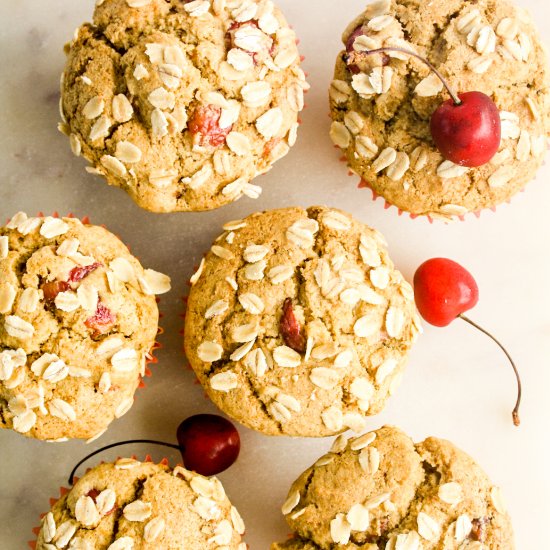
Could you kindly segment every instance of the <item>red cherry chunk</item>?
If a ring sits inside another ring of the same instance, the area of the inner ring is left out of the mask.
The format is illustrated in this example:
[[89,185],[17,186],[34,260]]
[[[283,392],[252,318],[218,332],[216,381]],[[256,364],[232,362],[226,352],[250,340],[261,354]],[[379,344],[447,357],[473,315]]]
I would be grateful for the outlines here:
[[306,348],[306,338],[302,332],[302,328],[295,316],[291,298],[286,298],[283,304],[283,311],[280,323],[280,330],[284,341],[287,346],[299,353],[304,353]]
[[262,154],[262,158],[267,159],[270,157],[273,151],[279,144],[282,140],[282,138],[271,138],[265,145]]
[[106,334],[116,322],[116,315],[99,300],[95,314],[87,319],[85,323],[86,326],[94,331],[95,335]]
[[478,286],[472,275],[458,263],[446,258],[433,258],[423,263],[417,270],[414,276],[414,291],[417,308],[424,319],[430,324],[441,327],[449,325],[459,315],[472,308],[477,304],[479,296]]
[[486,540],[486,527],[490,520],[486,517],[478,518],[472,520],[472,529],[469,538],[474,541],[485,542]]
[[[251,20],[244,22],[233,22],[229,28],[226,35],[226,39],[228,43],[228,49],[238,47],[235,42],[235,32],[242,27],[252,27],[259,30],[259,24],[257,20]],[[275,42],[271,37],[262,31],[261,32],[261,37],[263,34],[263,46],[265,50],[269,51],[270,55],[273,57],[275,53]],[[258,65],[259,52],[252,52],[244,50],[253,58],[254,65]]]
[[355,40],[360,36],[364,35],[363,26],[359,25],[351,34],[346,42],[346,49],[347,53],[351,53],[355,52],[354,47]]
[[177,438],[185,468],[205,476],[215,475],[227,469],[236,461],[240,451],[240,439],[238,431],[232,423],[221,416],[208,414],[198,414],[188,418],[181,423],[177,430]]
[[219,123],[221,112],[221,108],[213,105],[199,105],[194,112],[188,124],[188,128],[190,133],[198,137],[198,141],[201,146],[207,146],[218,147],[222,145],[225,141],[233,126],[225,128],[220,128]]
[[53,302],[56,298],[58,294],[62,292],[66,292],[70,287],[68,283],[64,281],[52,281],[50,282],[46,282],[42,284],[41,288],[44,294],[44,298],[46,302]]
[[85,495],[91,497],[94,502],[95,502],[100,493],[100,491],[94,488],[85,493],[87,494]]
[[462,166],[473,167],[480,166],[489,162],[498,151],[501,141],[501,124],[499,110],[491,98],[482,92],[473,91],[459,94],[460,104],[456,104],[452,99],[441,104],[431,117],[431,133],[436,146],[444,158]]
[[80,282],[83,279],[98,268],[103,267],[103,263],[95,262],[87,266],[82,266],[74,268],[70,271],[68,281],[72,283]]
[[[95,504],[97,500],[97,498],[101,493],[102,492],[97,489],[94,488],[92,489],[86,493],[86,497],[87,496],[91,497]],[[107,516],[113,513],[116,507],[116,505],[109,510],[110,511],[103,512],[103,516]]]

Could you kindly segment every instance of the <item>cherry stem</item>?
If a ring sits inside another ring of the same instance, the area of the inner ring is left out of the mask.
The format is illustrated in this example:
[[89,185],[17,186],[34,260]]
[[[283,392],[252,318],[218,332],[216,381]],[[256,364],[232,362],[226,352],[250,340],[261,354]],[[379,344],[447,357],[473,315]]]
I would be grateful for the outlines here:
[[516,427],[520,425],[519,411],[522,394],[522,388],[520,376],[517,368],[512,358],[509,353],[505,348],[494,336],[467,317],[461,314],[459,317],[492,339],[501,349],[505,354],[511,364],[515,374],[517,382],[517,400],[512,413],[513,422]]
[[431,71],[439,78],[454,102],[457,106],[462,104],[462,103],[457,94],[450,86],[439,70],[437,70],[433,64],[423,57],[412,51],[397,47],[382,47],[376,49],[360,52],[369,55],[377,53],[394,52],[398,52],[410,55],[421,61],[430,68]]
[[153,440],[142,439],[137,440],[130,440],[114,443],[103,447],[89,454],[77,463],[77,464],[72,470],[68,480],[69,485],[73,485],[74,481],[74,477],[77,470],[81,465],[89,459],[98,454],[106,450],[120,446],[130,444],[141,443],[159,445],[179,450],[181,448],[177,445]]

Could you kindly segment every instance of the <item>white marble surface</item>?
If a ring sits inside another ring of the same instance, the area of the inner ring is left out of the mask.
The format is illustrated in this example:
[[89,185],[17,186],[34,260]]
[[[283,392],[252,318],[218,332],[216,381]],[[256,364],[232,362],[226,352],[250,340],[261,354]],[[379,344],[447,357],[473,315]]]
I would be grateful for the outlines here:
[[[382,415],[369,420],[371,428],[394,422],[418,439],[432,434],[448,438],[473,455],[504,490],[514,522],[518,549],[550,548],[550,537],[547,525],[550,514],[549,422],[550,418],[550,269],[549,240],[550,168],[545,167],[523,193],[494,213],[447,226],[399,217],[395,209],[385,210],[381,201],[372,202],[370,192],[356,189],[356,179],[348,176],[328,138],[327,89],[342,28],[364,6],[364,0],[329,1],[283,0],[279,2],[302,39],[301,47],[312,85],[297,147],[267,175],[260,178],[265,193],[257,202],[247,199],[212,213],[156,215],[142,211],[123,193],[84,173],[84,161],[71,156],[67,139],[56,131],[59,75],[63,65],[62,45],[81,21],[90,18],[94,1],[45,0],[0,1],[0,103],[2,110],[0,133],[0,220],[19,210],[87,214],[121,236],[145,265],[170,273],[175,289],[162,300],[164,334],[158,363],[145,391],[140,391],[132,411],[114,424],[102,439],[88,446],[78,442],[51,444],[30,440],[9,431],[0,433],[0,549],[23,550],[40,513],[48,510],[48,500],[64,482],[76,460],[96,447],[130,437],[174,441],[177,424],[190,414],[215,410],[184,366],[180,337],[182,296],[192,269],[226,220],[242,217],[256,210],[287,205],[324,203],[346,209],[386,234],[395,262],[409,278],[421,261],[436,255],[447,255],[467,265],[478,279],[482,298],[471,316],[495,333],[506,343],[522,371],[525,389],[521,429],[513,428],[509,414],[515,398],[514,380],[503,355],[492,342],[459,321],[444,330],[428,327],[414,350],[403,384]],[[329,440],[270,438],[240,428],[243,446],[239,462],[220,477],[247,522],[250,548],[267,549],[271,541],[283,539],[288,531],[279,510],[291,481],[331,445]],[[544,0],[519,0],[520,4],[531,9],[542,26],[545,42],[550,44],[550,5]],[[140,446],[103,454],[103,460],[125,452],[178,458],[176,454]]]

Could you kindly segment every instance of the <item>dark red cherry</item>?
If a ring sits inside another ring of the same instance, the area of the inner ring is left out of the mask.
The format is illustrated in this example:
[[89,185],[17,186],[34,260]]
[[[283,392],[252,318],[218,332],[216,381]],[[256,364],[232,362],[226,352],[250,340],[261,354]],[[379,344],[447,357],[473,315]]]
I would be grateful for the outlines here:
[[[440,105],[432,115],[430,123],[431,134],[437,148],[444,158],[458,165],[469,167],[477,167],[489,162],[498,151],[501,141],[501,124],[499,110],[491,98],[482,92],[474,91],[457,94],[433,64],[420,55],[409,50],[397,47],[384,47],[361,52],[362,55],[385,54],[392,51],[407,54],[420,60],[436,75],[448,92],[451,98]],[[355,41],[355,31],[349,39]]]
[[[92,452],[78,462],[71,472],[68,483],[72,485],[74,481],[74,477],[79,467],[90,458],[106,450],[125,445],[136,444],[158,445],[180,450],[185,468],[205,476],[215,475],[227,469],[237,460],[240,450],[240,439],[238,431],[232,423],[221,416],[209,414],[199,414],[189,417],[178,426],[177,433],[178,444],[146,439],[140,439],[130,440],[113,443]],[[87,494],[95,500],[97,494],[92,490]]]
[[227,469],[236,461],[240,451],[240,439],[238,431],[232,423],[221,416],[208,414],[198,414],[188,418],[181,423],[177,430],[177,437],[185,468],[206,476],[215,475]]
[[462,166],[477,167],[489,162],[498,151],[501,141],[501,124],[499,111],[492,99],[484,93],[476,91],[457,94],[461,104],[456,104],[454,100],[450,99],[441,104],[432,115],[430,125],[431,133],[436,146],[444,158]]
[[478,287],[472,275],[458,263],[446,258],[433,258],[423,263],[417,270],[414,276],[414,291],[417,308],[424,319],[430,324],[441,327],[448,325],[461,314],[477,305],[479,297]]

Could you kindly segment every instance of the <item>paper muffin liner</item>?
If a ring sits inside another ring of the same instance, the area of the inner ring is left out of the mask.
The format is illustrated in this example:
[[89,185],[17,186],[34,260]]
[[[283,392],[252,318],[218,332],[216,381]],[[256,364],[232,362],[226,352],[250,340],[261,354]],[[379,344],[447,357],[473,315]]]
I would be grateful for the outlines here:
[[[370,183],[349,168],[346,157],[343,154],[339,159],[340,162],[345,163],[348,167],[348,176],[360,178],[357,184],[357,189],[367,189],[371,191],[372,195],[372,201],[377,202],[379,198],[384,204],[383,206],[385,210],[396,209],[398,216],[407,215],[412,219],[426,219],[431,225],[435,222],[451,223],[454,221],[466,221],[466,216],[472,215],[479,219],[482,212],[489,212],[496,213],[497,207],[501,204],[511,204],[512,200],[517,194],[500,204],[471,212],[467,212],[460,215],[452,215],[446,216],[442,214],[441,217],[436,218],[430,215],[410,213],[402,209],[391,203],[373,189]],[[525,186],[519,192],[524,193],[526,189]],[[335,144],[334,148],[341,152],[341,150]]]
[[[158,358],[153,354],[164,346],[156,339],[155,340],[150,350],[146,355],[145,368],[143,376],[140,377],[138,388],[146,388],[146,383],[144,378],[148,378],[152,377],[152,371],[150,366],[158,364]],[[159,325],[157,332],[157,337],[164,334],[164,329]],[[159,322],[164,316],[161,312],[159,307]],[[157,304],[160,304],[160,300],[157,296]]]
[[[186,356],[184,343],[185,333],[185,321],[186,317],[188,300],[189,296],[188,293],[181,296],[181,302],[183,305],[182,311],[179,316],[182,320],[182,326],[179,332],[182,338],[181,349],[184,359],[184,367],[186,370],[193,371],[190,363]],[[187,284],[190,290],[191,284],[192,283],[188,282]]]
[[[32,528],[32,531],[34,538],[26,543],[32,550],[36,550],[38,536],[40,532],[43,518],[59,500],[69,493],[72,488],[68,488],[64,486],[60,486],[58,490],[58,496],[50,497],[49,502],[50,507],[47,512],[41,513],[39,517],[40,519],[38,526]],[[155,464],[171,467],[168,458],[165,457]],[[138,456],[134,454],[129,457],[124,457],[118,456],[113,462],[122,458],[131,458],[135,460],[139,460]],[[144,462],[155,462],[148,453],[143,461]],[[73,487],[80,478],[78,476],[74,476],[74,480]],[[89,467],[84,471],[87,473],[93,469],[93,467]],[[95,466],[106,463],[106,461],[101,461]],[[183,466],[180,462],[175,466]]]
[[[181,336],[181,350],[184,360],[184,366],[185,370],[192,372],[194,376],[193,384],[199,386],[203,386],[191,365],[187,357],[184,344],[185,332],[185,321],[187,310],[187,306],[190,290],[193,285],[190,278],[187,282],[187,292],[182,295],[181,300],[183,307],[182,311],[179,316],[182,320],[182,327],[179,332]],[[196,264],[193,267],[193,274],[197,271],[200,265]],[[203,395],[206,400],[209,400],[208,394],[204,390]]]
[[[372,194],[372,201],[375,202],[379,199],[384,203],[384,209],[389,210],[387,209],[396,208],[398,216],[406,214],[412,219],[423,218],[427,220],[431,225],[436,221],[441,221],[444,223],[449,223],[457,220],[462,221],[466,221],[465,217],[469,214],[473,215],[477,218],[481,217],[481,212],[486,211],[496,212],[496,206],[490,207],[473,212],[467,212],[461,215],[452,215],[449,217],[442,215],[442,217],[437,219],[430,215],[416,214],[405,211],[389,202],[376,192],[367,181],[362,178],[361,177],[356,187],[359,189],[369,189]],[[355,176],[357,175],[350,171],[349,176]],[[506,203],[510,204],[512,199],[507,199]],[[520,192],[524,192],[523,188]]]
[[[41,513],[39,517],[40,519],[38,526],[32,528],[33,539],[27,542],[29,549],[36,550],[38,536],[40,532],[43,518],[59,500],[69,493],[72,488],[68,488],[64,486],[60,486],[58,490],[58,496],[50,497],[49,502],[49,508],[47,512]],[[164,457],[159,461],[157,462],[152,459],[151,455],[147,454],[146,453],[145,458],[142,462],[147,462],[165,466],[173,469],[177,467],[184,467],[183,463],[179,462],[172,468],[172,467],[168,458]],[[134,454],[129,457],[125,456],[119,456],[112,462],[115,462],[122,458],[131,458],[135,460],[140,460],[137,455]],[[78,476],[74,476],[73,487],[80,478]],[[87,473],[92,470],[95,466],[94,466],[86,468],[85,473]],[[102,461],[95,465],[105,464],[106,461]]]

